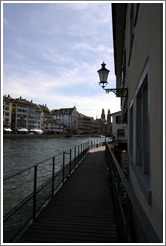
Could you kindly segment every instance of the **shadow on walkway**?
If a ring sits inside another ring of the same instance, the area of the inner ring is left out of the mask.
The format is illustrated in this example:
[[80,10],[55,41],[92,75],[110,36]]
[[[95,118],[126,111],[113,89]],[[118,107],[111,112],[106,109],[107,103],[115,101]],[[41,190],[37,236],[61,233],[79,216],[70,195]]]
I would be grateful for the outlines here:
[[91,150],[69,179],[45,209],[22,237],[18,243],[118,243],[118,236],[112,196],[108,179],[107,166],[105,158],[105,147],[101,147],[97,149]]

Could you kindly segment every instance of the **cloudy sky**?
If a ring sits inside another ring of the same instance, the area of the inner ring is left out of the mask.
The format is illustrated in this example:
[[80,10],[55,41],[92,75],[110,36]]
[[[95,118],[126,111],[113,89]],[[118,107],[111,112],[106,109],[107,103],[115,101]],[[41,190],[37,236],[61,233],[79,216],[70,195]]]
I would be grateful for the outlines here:
[[110,72],[108,79],[109,84],[108,88],[115,87],[112,32],[111,9],[111,4],[103,2],[81,2],[67,3],[49,2],[29,3],[25,2],[13,3],[3,3],[3,94],[9,94],[13,98],[22,96],[22,97],[40,104],[46,104],[51,109],[56,109],[64,107],[71,107],[75,106],[79,112],[86,115],[100,118],[102,107],[107,112],[108,108],[112,113],[120,110],[120,100],[112,93],[106,94],[104,90],[98,84],[99,80],[97,70],[101,68],[101,63],[104,61]]

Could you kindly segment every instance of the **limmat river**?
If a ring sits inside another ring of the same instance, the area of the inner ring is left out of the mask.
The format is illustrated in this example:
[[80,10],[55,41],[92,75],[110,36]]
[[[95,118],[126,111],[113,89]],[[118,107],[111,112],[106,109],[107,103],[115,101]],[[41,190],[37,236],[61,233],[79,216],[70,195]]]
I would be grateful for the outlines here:
[[[86,137],[54,138],[31,138],[25,139],[21,138],[17,139],[12,138],[10,139],[3,139],[3,174],[4,178],[3,187],[3,207],[4,221],[3,225],[4,237],[4,242],[10,242],[11,239],[16,236],[20,229],[32,218],[33,210],[33,197],[32,195],[34,191],[34,176],[36,181],[38,191],[36,193],[36,208],[39,209],[43,204],[52,190],[52,181],[47,183],[53,173],[53,160],[55,161],[55,174],[57,174],[54,185],[57,181],[60,185],[62,182],[63,172],[60,172],[65,165],[76,158],[85,145],[80,146],[83,143],[89,142],[87,146],[95,146],[104,142],[104,138]],[[37,176],[34,175],[37,168]],[[61,176],[57,176],[59,172]],[[66,151],[66,154],[62,154]],[[18,210],[18,204],[20,205]],[[55,156],[55,159],[52,158]]]
[[25,139],[4,139],[3,144],[3,172],[4,176],[8,176],[11,174],[24,169],[32,166],[44,160],[52,157],[66,150],[74,147],[82,143],[86,142],[90,140],[95,140],[98,138],[90,137],[86,138],[80,137],[72,137],[70,138],[47,138],[31,139],[33,138]]
[[[3,172],[4,178],[11,176],[11,175],[36,165],[38,163],[50,158],[63,152],[88,141],[96,142],[102,140],[94,137],[73,137],[69,138],[37,138],[19,139],[3,139]],[[33,169],[30,169],[22,174],[5,181],[3,185],[3,200],[4,204],[3,209],[5,214],[10,211],[13,207],[32,191],[33,187]],[[49,163],[45,163],[46,168],[40,164],[41,168],[42,178],[47,178],[47,172],[51,173],[52,167],[52,161]],[[55,168],[60,168],[60,166],[56,161]]]

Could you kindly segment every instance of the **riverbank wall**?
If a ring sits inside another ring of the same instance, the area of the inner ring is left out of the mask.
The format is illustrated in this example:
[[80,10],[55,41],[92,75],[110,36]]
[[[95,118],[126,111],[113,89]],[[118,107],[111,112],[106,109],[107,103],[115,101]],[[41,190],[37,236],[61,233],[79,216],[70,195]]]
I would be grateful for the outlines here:
[[[69,138],[69,137],[63,136],[64,135],[52,134],[39,134],[41,135],[37,134],[32,135],[28,134],[4,134],[3,137],[3,139],[40,139],[55,138]],[[85,138],[86,137],[99,137],[101,136],[85,135],[74,135],[70,137],[83,137]]]

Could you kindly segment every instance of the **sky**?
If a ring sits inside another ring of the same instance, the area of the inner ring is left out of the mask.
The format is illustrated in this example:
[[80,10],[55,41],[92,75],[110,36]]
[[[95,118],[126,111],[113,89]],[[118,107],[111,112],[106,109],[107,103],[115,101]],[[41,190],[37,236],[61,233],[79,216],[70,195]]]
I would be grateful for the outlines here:
[[114,69],[114,55],[112,34],[111,3],[107,2],[85,2],[38,2],[34,3],[30,2],[7,2],[3,3],[3,95],[9,95],[13,98],[21,96],[38,104],[46,104],[50,110],[54,109],[67,108],[76,106],[77,111],[87,116],[100,118],[102,109],[105,109],[106,115],[109,108],[112,113],[120,110],[120,100],[112,93],[107,94],[99,85],[99,77],[97,72],[101,67],[101,63],[106,62],[106,68],[110,70],[107,88],[116,88],[116,81]]

